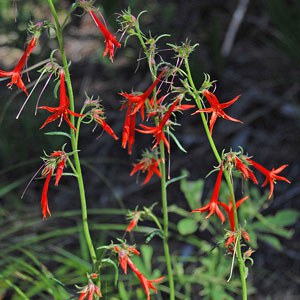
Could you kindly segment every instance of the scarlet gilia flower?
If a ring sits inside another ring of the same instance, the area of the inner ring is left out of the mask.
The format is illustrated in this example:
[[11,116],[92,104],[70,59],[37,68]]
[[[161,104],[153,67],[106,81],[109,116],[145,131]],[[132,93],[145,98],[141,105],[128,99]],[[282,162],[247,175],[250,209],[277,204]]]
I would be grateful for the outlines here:
[[109,31],[106,26],[102,23],[98,17],[97,17],[92,8],[90,9],[88,9],[88,11],[91,16],[93,20],[96,24],[99,29],[102,33],[105,39],[105,42],[106,46],[104,51],[103,56],[106,56],[108,54],[111,61],[113,61],[115,48],[115,47],[120,49],[121,45],[116,39],[115,36],[111,33]]
[[243,237],[245,241],[250,242],[250,238],[248,233],[242,228],[241,228],[239,233],[231,231],[226,235],[228,236],[225,243],[225,246],[231,254],[232,253],[234,252],[234,248],[237,240],[237,236],[239,238]]
[[140,124],[141,129],[136,129],[138,132],[146,134],[152,134],[154,137],[156,141],[153,147],[151,148],[154,149],[161,141],[162,140],[163,141],[168,151],[169,154],[170,152],[170,145],[164,133],[164,129],[171,115],[178,103],[179,103],[180,99],[177,99],[170,107],[163,117],[158,125],[158,126],[153,127]]
[[204,212],[209,211],[209,213],[206,217],[206,219],[210,217],[212,214],[216,213],[217,215],[220,219],[223,224],[225,220],[225,217],[219,207],[219,204],[221,204],[218,200],[221,182],[222,180],[223,169],[221,166],[220,168],[215,185],[211,198],[210,202],[206,205],[200,208],[194,210],[191,212]]
[[11,77],[11,80],[7,85],[10,89],[14,83],[19,89],[23,90],[28,97],[28,93],[24,83],[22,80],[21,76],[21,72],[24,67],[26,63],[27,59],[35,47],[37,43],[39,34],[35,34],[31,39],[25,51],[16,66],[12,71],[6,71],[0,70],[0,77]]
[[93,118],[103,129],[106,132],[116,140],[118,140],[118,138],[111,127],[106,123],[104,113],[102,109],[93,109],[91,113]]
[[242,162],[238,157],[235,157],[234,159],[235,163],[235,166],[237,170],[239,170],[245,179],[250,179],[254,182],[252,183],[258,184],[258,182],[254,174],[247,166],[247,165]]
[[115,246],[114,245],[114,249],[116,253],[118,253],[120,265],[126,275],[127,273],[127,264],[136,275],[140,281],[146,294],[147,298],[147,300],[150,300],[150,289],[154,290],[155,293],[157,293],[157,290],[153,283],[157,283],[161,281],[166,277],[164,276],[163,276],[157,279],[152,280],[148,280],[135,265],[132,261],[129,256],[133,254],[137,255],[141,254],[133,247],[128,246],[126,245],[121,246],[123,247]]
[[144,120],[145,111],[145,103],[165,72],[167,72],[163,70],[156,79],[151,85],[144,93],[140,94],[131,93],[131,94],[123,92],[119,94],[125,98],[126,102],[122,105],[121,110],[127,106],[127,109],[123,128],[122,139],[122,146],[124,149],[128,146],[128,154],[132,154],[132,147],[134,143],[135,138],[134,133],[135,135],[135,130],[136,118],[137,112],[141,112],[140,113],[142,120]]
[[276,169],[272,168],[272,170],[269,170],[264,167],[258,163],[250,159],[247,159],[248,162],[260,172],[264,175],[266,176],[264,183],[263,182],[262,187],[266,186],[269,182],[270,188],[270,190],[268,198],[269,199],[272,197],[274,189],[274,185],[278,179],[279,180],[284,181],[288,183],[291,183],[288,179],[282,176],[277,175],[282,171],[288,166],[287,164],[283,165]]
[[49,157],[43,158],[45,161],[45,166],[41,174],[43,178],[46,177],[43,188],[42,192],[41,201],[41,205],[42,209],[43,219],[47,218],[47,215],[51,216],[51,213],[49,209],[48,202],[48,193],[49,185],[50,181],[55,169],[56,169],[55,187],[56,185],[57,187],[62,176],[64,167],[66,166],[67,156],[67,154],[63,151],[55,151],[51,153]]
[[76,131],[76,129],[69,119],[69,115],[72,115],[76,117],[80,117],[84,115],[80,114],[74,112],[69,109],[70,102],[68,97],[67,96],[66,92],[65,79],[65,74],[63,69],[61,69],[59,73],[60,81],[60,99],[59,106],[57,107],[41,106],[37,108],[40,109],[44,109],[52,113],[54,113],[53,114],[49,116],[40,128],[41,129],[45,127],[48,124],[55,121],[56,119],[60,118],[60,120],[59,127],[63,118],[71,128],[75,131]]
[[83,287],[79,293],[80,293],[79,300],[83,300],[87,298],[89,300],[93,300],[95,295],[99,298],[103,297],[102,296],[100,289],[97,285],[96,286],[90,278],[87,286]]
[[159,159],[156,159],[154,154],[148,151],[146,151],[141,155],[143,156],[139,163],[132,165],[134,166],[130,174],[130,176],[131,176],[137,172],[140,171],[143,173],[147,172],[147,175],[143,183],[143,185],[149,182],[153,175],[155,174],[159,177],[161,177],[161,173],[159,169],[159,165],[160,161]]
[[[225,203],[221,202],[217,203],[222,206],[226,212],[228,216],[230,224],[231,230],[231,231],[235,231],[236,226],[235,225],[234,216],[234,212],[231,198],[230,201],[228,205]],[[241,204],[249,197],[247,196],[246,196],[236,202],[236,208],[238,209]]]
[[218,117],[221,117],[225,119],[230,121],[242,123],[243,122],[239,120],[231,117],[227,115],[224,111],[224,109],[228,107],[238,100],[240,96],[240,95],[229,101],[224,103],[219,103],[219,101],[215,95],[207,90],[204,90],[203,93],[206,98],[211,106],[210,108],[206,108],[198,110],[194,113],[193,114],[200,112],[212,113],[210,120],[210,134],[212,134],[213,128],[216,121]]
[[126,232],[131,232],[137,225],[137,224],[141,218],[142,212],[140,211],[132,211],[134,212],[130,212],[129,217],[131,220],[127,228],[126,227]]

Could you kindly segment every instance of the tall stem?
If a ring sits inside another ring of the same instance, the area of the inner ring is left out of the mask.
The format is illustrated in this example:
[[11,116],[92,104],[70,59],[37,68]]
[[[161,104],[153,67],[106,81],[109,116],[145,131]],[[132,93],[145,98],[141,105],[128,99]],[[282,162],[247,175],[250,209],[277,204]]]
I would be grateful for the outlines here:
[[160,165],[161,177],[161,194],[162,200],[163,222],[163,237],[164,255],[165,257],[168,274],[169,285],[170,291],[170,300],[174,300],[175,298],[175,292],[173,272],[171,258],[168,241],[169,231],[168,211],[167,192],[166,179],[165,148],[164,143],[162,140],[159,145],[160,147],[160,151],[161,161]]
[[[247,291],[246,274],[246,270],[245,265],[242,254],[241,247],[240,239],[237,239],[237,253],[238,261],[240,276],[242,287],[242,299],[245,300],[247,299]],[[230,192],[230,195],[234,212],[234,218],[236,229],[238,229],[239,223],[236,205],[234,190],[232,181],[229,173],[224,169],[224,174],[226,182]],[[199,110],[203,109],[202,103],[197,89],[192,78],[191,72],[188,61],[188,58],[185,58],[185,66],[187,73],[188,80],[190,85],[193,90],[193,96],[197,105]],[[219,164],[221,163],[221,157],[217,149],[213,139],[210,133],[208,125],[206,119],[205,115],[202,111],[200,114],[204,128],[212,150],[215,156],[215,157]]]
[[[97,262],[97,258],[90,234],[88,222],[87,209],[86,201],[85,190],[80,160],[78,152],[78,148],[76,140],[75,133],[72,128],[70,132],[71,138],[71,143],[73,154],[76,171],[79,191],[81,203],[82,217],[82,222],[84,234],[86,241],[90,254],[94,267],[96,267]],[[49,5],[56,24],[56,33],[61,55],[65,76],[69,96],[70,104],[70,108],[73,112],[75,107],[74,102],[74,98],[72,84],[69,71],[67,59],[65,52],[62,34],[62,29],[58,19],[56,10],[53,4],[52,0],[48,0]],[[73,125],[75,124],[74,116],[70,115],[70,120]]]
[[[169,232],[168,209],[167,193],[166,178],[166,167],[165,160],[166,162],[165,150],[165,146],[162,140],[159,145],[160,149],[160,155],[161,161],[160,165],[161,177],[161,191],[163,219],[163,240],[164,254],[167,268],[169,285],[170,295],[169,294],[170,300],[175,300],[175,292],[174,279],[171,258],[169,246],[168,241]],[[154,82],[156,79],[156,69],[152,63],[152,59],[148,51],[139,27],[138,21],[136,24],[136,30],[137,36],[145,54],[147,58],[148,63],[152,78]],[[156,87],[153,91],[154,95],[156,95]],[[156,126],[158,123],[158,119],[155,120]]]

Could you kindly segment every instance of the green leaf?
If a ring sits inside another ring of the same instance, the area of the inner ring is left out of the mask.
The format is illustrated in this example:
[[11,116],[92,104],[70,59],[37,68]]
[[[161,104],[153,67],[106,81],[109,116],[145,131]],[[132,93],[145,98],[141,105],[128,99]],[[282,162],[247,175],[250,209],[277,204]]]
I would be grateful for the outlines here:
[[[185,178],[181,180],[181,182],[180,187],[182,192],[183,192],[188,203],[191,209],[192,210],[198,208],[200,205],[200,198],[201,200],[204,185],[204,181],[200,179],[195,181],[189,181]],[[184,171],[183,169],[182,174],[188,174],[188,173],[185,169]]]
[[198,224],[197,223],[194,219],[190,218],[187,218],[180,220],[177,225],[178,230],[181,235],[186,235],[194,233],[198,228]]
[[260,236],[263,241],[267,243],[273,247],[277,250],[280,251],[282,250],[282,246],[280,242],[276,237],[269,235],[265,235],[261,234],[261,236]]
[[288,209],[280,211],[273,217],[271,218],[267,218],[269,219],[269,222],[271,222],[276,225],[283,226],[290,226],[294,224],[297,220],[299,217],[299,212],[294,210]]
[[45,135],[56,136],[64,136],[69,138],[70,140],[71,138],[71,137],[69,133],[58,131],[54,131],[56,132],[48,132],[44,133]]
[[180,143],[173,133],[170,131],[168,131],[168,133],[170,136],[174,141],[178,147],[182,152],[187,153],[187,152],[184,148]]

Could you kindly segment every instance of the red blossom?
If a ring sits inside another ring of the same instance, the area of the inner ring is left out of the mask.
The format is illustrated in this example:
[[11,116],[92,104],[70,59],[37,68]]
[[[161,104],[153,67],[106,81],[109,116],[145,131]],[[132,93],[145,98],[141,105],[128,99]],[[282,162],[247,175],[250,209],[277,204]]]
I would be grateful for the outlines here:
[[60,125],[62,121],[63,118],[71,128],[75,131],[76,131],[76,129],[69,119],[69,115],[72,115],[76,117],[80,117],[84,115],[80,114],[74,112],[69,109],[70,102],[68,96],[67,98],[65,83],[65,74],[62,68],[59,73],[60,77],[60,99],[59,106],[57,107],[41,106],[37,108],[40,109],[44,109],[52,113],[54,113],[53,114],[49,116],[40,128],[41,129],[45,127],[48,124],[55,121],[56,119],[60,118]]
[[143,185],[149,182],[153,175],[155,174],[159,177],[161,177],[161,173],[159,169],[159,164],[160,160],[158,160],[152,157],[145,155],[137,164],[133,164],[134,166],[130,174],[130,176],[131,176],[136,173],[136,172],[141,171],[144,173],[147,172],[147,175],[143,183]]
[[239,170],[245,179],[250,179],[254,182],[252,183],[258,184],[258,182],[253,172],[237,157],[235,157],[235,166],[237,170]]
[[87,298],[85,297],[89,297],[86,299],[90,300],[92,300],[94,299],[94,295],[98,296],[100,299],[102,296],[100,289],[97,285],[94,284],[92,280],[89,280],[89,281],[88,285],[83,288],[79,293],[80,293],[79,300],[83,300]]
[[221,182],[222,180],[223,168],[221,167],[219,171],[215,185],[211,198],[210,202],[206,205],[200,208],[194,210],[191,212],[204,212],[209,211],[209,213],[206,217],[206,219],[210,217],[212,214],[216,213],[217,215],[220,219],[223,224],[225,220],[225,219],[224,215],[220,209],[219,206],[219,204],[221,204],[218,200]]
[[31,39],[25,51],[16,66],[12,71],[6,71],[0,70],[0,77],[11,77],[11,80],[7,85],[10,89],[14,83],[18,88],[23,90],[28,97],[28,93],[24,83],[22,80],[21,76],[21,72],[23,68],[26,63],[27,59],[35,47],[37,43],[38,37],[37,35],[34,35]]
[[46,178],[46,180],[45,180],[42,192],[41,201],[41,205],[42,209],[43,219],[46,219],[47,217],[47,213],[50,217],[51,215],[51,213],[49,209],[48,202],[48,195],[47,197],[49,185],[53,173],[53,169],[52,168],[48,168],[47,172],[49,173],[45,174]]
[[119,261],[122,268],[125,274],[127,274],[127,264],[139,279],[147,296],[147,300],[150,300],[150,289],[154,290],[155,293],[157,293],[157,290],[153,283],[157,283],[161,281],[166,277],[164,276],[163,276],[157,279],[152,280],[148,280],[135,265],[130,258],[129,255],[133,254],[137,255],[141,254],[133,247],[130,247],[126,246],[125,248],[121,248],[121,250],[118,246],[114,246],[114,250],[118,253],[119,257]]
[[93,119],[102,127],[105,132],[106,132],[116,140],[118,140],[118,138],[111,127],[107,124],[103,115],[103,111],[100,109],[93,109],[92,112]]
[[96,24],[99,29],[102,33],[104,37],[106,46],[104,51],[103,56],[105,56],[108,54],[111,61],[113,61],[115,47],[120,49],[121,45],[116,39],[115,37],[112,33],[111,34],[107,28],[100,20],[96,15],[92,9],[89,9],[88,11],[91,16],[93,20]]
[[41,202],[43,218],[44,220],[47,216],[47,213],[50,217],[51,215],[48,205],[48,198],[47,194],[48,194],[49,185],[50,181],[55,169],[56,169],[55,187],[56,185],[57,187],[62,176],[64,168],[65,168],[67,159],[67,154],[63,151],[54,151],[46,158],[43,159],[47,162],[45,162],[45,166],[41,173],[42,177],[46,177],[46,180],[45,180],[41,198]]
[[221,117],[227,120],[233,121],[234,122],[238,122],[242,123],[243,122],[239,120],[231,117],[227,115],[224,111],[224,109],[228,107],[238,100],[240,96],[240,95],[237,96],[233,99],[227,102],[223,103],[219,103],[219,101],[215,95],[207,90],[204,90],[203,93],[206,98],[211,106],[210,108],[206,108],[198,110],[193,114],[200,112],[212,113],[212,115],[210,119],[210,134],[212,134],[213,128],[216,121],[218,117]]
[[[236,226],[235,225],[234,216],[234,212],[231,198],[230,201],[228,205],[222,202],[219,202],[219,203],[225,210],[228,216],[230,224],[231,230],[232,231],[234,231]],[[249,197],[247,196],[246,196],[236,202],[236,208],[238,209],[241,204]]]
[[135,137],[135,133],[136,115],[139,110],[142,120],[144,120],[144,116],[145,102],[149,97],[153,90],[156,86],[165,72],[167,71],[163,70],[156,79],[147,90],[143,93],[138,95],[134,94],[129,94],[124,92],[118,93],[126,99],[126,103],[122,104],[121,110],[127,106],[126,114],[123,128],[122,139],[122,146],[124,149],[128,146],[128,153],[131,154],[132,152],[132,147],[134,143]]
[[151,148],[153,149],[163,140],[164,143],[168,151],[169,154],[170,152],[170,145],[164,133],[164,128],[172,113],[176,107],[180,100],[181,99],[177,99],[170,107],[163,117],[158,125],[158,126],[153,127],[140,124],[141,129],[135,129],[139,132],[145,134],[152,134],[154,137],[156,141],[153,147]]
[[278,179],[279,180],[284,181],[288,183],[291,183],[288,179],[282,176],[277,175],[282,171],[288,166],[287,164],[283,165],[276,169],[272,168],[272,170],[269,170],[264,167],[258,163],[250,159],[247,159],[248,162],[252,165],[260,172],[264,175],[266,176],[264,183],[263,182],[262,187],[266,186],[269,182],[270,188],[270,190],[268,198],[269,199],[272,197],[274,189],[274,185]]

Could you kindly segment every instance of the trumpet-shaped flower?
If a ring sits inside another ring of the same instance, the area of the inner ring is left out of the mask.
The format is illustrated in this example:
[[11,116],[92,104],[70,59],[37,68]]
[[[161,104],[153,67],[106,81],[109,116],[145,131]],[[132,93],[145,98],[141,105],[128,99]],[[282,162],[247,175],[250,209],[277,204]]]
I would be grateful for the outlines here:
[[256,169],[264,175],[266,176],[264,183],[263,182],[262,187],[266,186],[269,182],[270,188],[270,190],[268,198],[269,199],[272,197],[274,189],[274,185],[278,179],[279,180],[284,181],[288,183],[291,183],[288,179],[282,176],[277,175],[282,171],[288,166],[287,164],[283,165],[276,169],[272,168],[272,170],[269,170],[264,167],[258,163],[250,159],[247,159],[249,163],[253,165]]
[[87,298],[89,300],[93,300],[95,295],[99,298],[103,297],[102,296],[100,289],[96,284],[95,285],[91,279],[90,278],[88,285],[82,288],[82,290],[78,292],[80,293],[79,300],[83,300]]
[[121,45],[117,40],[115,37],[100,20],[96,15],[92,9],[89,9],[88,11],[92,18],[95,23],[99,29],[102,33],[104,37],[106,46],[104,51],[103,56],[105,56],[108,54],[111,61],[113,61],[115,48],[115,47],[120,49]]
[[16,66],[12,71],[6,71],[0,70],[0,77],[11,77],[11,80],[7,85],[10,89],[14,83],[19,89],[23,90],[28,97],[28,93],[24,83],[22,80],[21,76],[21,72],[23,68],[26,63],[27,59],[35,47],[37,43],[38,37],[38,35],[34,35],[31,39],[25,51]]
[[152,154],[147,151],[143,154],[143,158],[138,162],[140,163],[135,164],[130,174],[130,176],[131,176],[136,173],[136,172],[141,171],[144,173],[147,172],[147,175],[143,183],[143,185],[149,182],[153,175],[155,174],[159,177],[161,177],[161,173],[159,169],[159,166],[160,160],[158,160],[151,155]]
[[118,140],[118,138],[111,127],[106,123],[103,111],[102,109],[93,109],[92,112],[92,116],[95,121],[102,127],[105,132],[106,132],[116,140]]
[[[223,207],[227,214],[229,219],[231,230],[231,231],[235,231],[236,225],[235,226],[234,216],[234,212],[231,198],[230,201],[228,205],[227,204],[223,202],[219,202],[219,204]],[[236,208],[238,209],[241,204],[249,197],[247,196],[246,196],[236,202]]]
[[212,214],[216,213],[217,215],[220,219],[223,224],[225,220],[225,217],[219,207],[220,202],[218,200],[221,182],[222,180],[223,168],[221,167],[219,171],[215,185],[211,198],[210,202],[206,205],[200,208],[194,210],[191,212],[204,212],[209,211],[209,213],[206,217],[206,219],[210,217]]
[[139,251],[134,248],[136,247],[131,247],[126,245],[122,247],[116,246],[114,246],[114,250],[117,254],[118,252],[119,261],[120,265],[126,275],[127,273],[127,264],[136,275],[140,281],[146,294],[147,298],[147,300],[150,300],[150,289],[154,290],[155,293],[157,293],[157,290],[153,283],[157,283],[161,281],[166,277],[164,276],[163,276],[157,279],[152,280],[148,280],[135,265],[129,256],[133,254],[135,255],[139,255],[140,253]]
[[164,133],[164,128],[172,113],[177,106],[178,102],[179,104],[180,99],[177,99],[170,107],[163,117],[158,125],[154,127],[148,126],[141,124],[140,125],[141,129],[136,129],[138,132],[146,134],[152,134],[154,137],[156,141],[153,147],[151,148],[154,149],[161,141],[162,140],[163,141],[168,151],[169,154],[170,152],[170,145]]
[[80,114],[74,112],[69,109],[70,102],[68,96],[67,98],[65,83],[65,74],[62,68],[59,73],[60,79],[60,99],[59,106],[57,107],[41,106],[37,108],[40,109],[44,109],[52,113],[45,121],[41,127],[40,126],[41,129],[45,127],[48,124],[55,121],[56,119],[60,118],[60,122],[59,125],[61,124],[62,120],[63,118],[71,128],[75,131],[76,131],[76,129],[72,123],[69,118],[69,115],[72,115],[76,117],[80,117],[84,115]]
[[206,108],[198,110],[194,113],[193,114],[200,112],[212,113],[210,120],[210,134],[212,134],[213,128],[216,121],[218,117],[221,117],[225,119],[230,121],[242,123],[243,122],[239,120],[231,117],[224,112],[224,109],[228,107],[238,100],[240,96],[240,95],[229,101],[224,103],[219,103],[219,101],[215,95],[207,90],[204,90],[203,93],[206,98],[211,106],[210,108]]
[[258,184],[258,182],[253,172],[237,157],[235,157],[235,166],[237,170],[239,170],[245,179],[250,179],[254,182],[252,183]]
[[126,102],[122,105],[121,110],[127,106],[126,114],[123,128],[122,139],[122,146],[124,149],[128,146],[128,153],[131,154],[132,152],[132,147],[134,143],[135,137],[135,131],[136,117],[138,110],[140,113],[143,121],[145,115],[144,110],[145,103],[165,72],[164,69],[157,78],[145,92],[141,94],[130,94],[123,92],[118,94],[126,98]]

